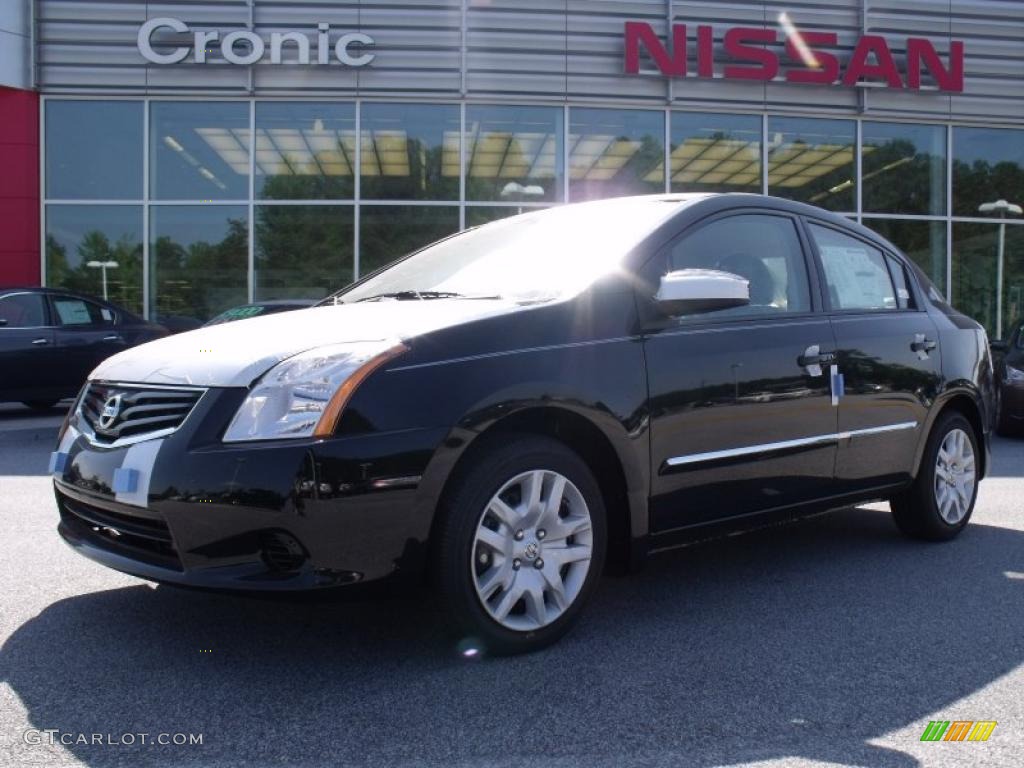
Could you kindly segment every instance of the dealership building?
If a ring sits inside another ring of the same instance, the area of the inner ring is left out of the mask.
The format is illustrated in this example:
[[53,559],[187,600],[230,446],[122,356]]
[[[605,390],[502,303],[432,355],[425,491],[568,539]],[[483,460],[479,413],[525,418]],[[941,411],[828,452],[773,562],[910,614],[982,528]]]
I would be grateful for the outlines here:
[[0,283],[61,286],[100,295],[154,319],[187,316],[203,319],[249,300],[323,296],[422,244],[467,227],[535,208],[626,194],[735,191],[779,195],[840,212],[885,235],[910,255],[956,306],[979,320],[996,336],[1024,314],[1024,217],[994,203],[1024,204],[1024,3],[1005,0],[795,0],[791,3],[648,0],[227,0],[164,2],[121,0],[6,0],[0,14]]

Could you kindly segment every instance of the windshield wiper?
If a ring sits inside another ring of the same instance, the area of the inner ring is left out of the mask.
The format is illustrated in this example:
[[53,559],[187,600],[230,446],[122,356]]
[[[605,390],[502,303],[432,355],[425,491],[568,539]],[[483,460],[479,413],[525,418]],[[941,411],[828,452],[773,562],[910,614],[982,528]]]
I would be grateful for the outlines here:
[[411,290],[393,292],[377,294],[358,299],[355,303],[375,301],[383,299],[406,300],[423,300],[448,298],[487,299],[497,299],[501,296],[491,295],[468,295],[455,292],[426,290],[427,291]]

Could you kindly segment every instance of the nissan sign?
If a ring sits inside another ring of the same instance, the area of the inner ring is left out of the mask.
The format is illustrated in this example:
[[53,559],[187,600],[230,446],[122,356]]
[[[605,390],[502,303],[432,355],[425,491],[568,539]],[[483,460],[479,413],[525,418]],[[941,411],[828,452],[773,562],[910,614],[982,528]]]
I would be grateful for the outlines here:
[[[716,73],[713,29],[708,25],[696,25],[696,77],[765,81],[775,80],[780,73],[781,56],[767,47],[783,42],[786,62],[790,65],[784,76],[785,82],[851,86],[874,85],[896,89],[922,89],[925,71],[939,91],[960,92],[964,91],[964,43],[957,40],[950,40],[947,62],[943,63],[932,41],[918,37],[905,38],[905,65],[901,70],[884,37],[877,35],[862,35],[856,41],[851,55],[844,61],[828,49],[837,47],[838,33],[826,31],[799,31],[783,17],[783,35],[771,28],[749,27],[731,27],[724,31],[721,44],[729,61]],[[624,30],[625,73],[641,74],[640,59],[642,47],[661,75],[676,78],[688,77],[688,40],[686,24],[673,24],[671,28],[671,49],[660,39],[652,26],[645,22],[627,21]]]

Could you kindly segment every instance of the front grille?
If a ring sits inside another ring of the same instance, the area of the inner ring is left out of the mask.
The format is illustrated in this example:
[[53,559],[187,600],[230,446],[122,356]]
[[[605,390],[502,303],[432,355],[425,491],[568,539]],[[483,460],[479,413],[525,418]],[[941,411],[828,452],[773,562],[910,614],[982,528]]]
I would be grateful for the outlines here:
[[85,537],[94,544],[110,551],[167,568],[183,570],[167,524],[160,518],[125,514],[58,493],[59,506],[62,519],[74,528],[78,535]]
[[155,433],[166,434],[176,429],[182,424],[205,391],[197,388],[159,387],[146,387],[98,382],[90,382],[82,397],[80,408],[81,416],[91,430],[94,441],[102,445],[122,444],[150,437]]

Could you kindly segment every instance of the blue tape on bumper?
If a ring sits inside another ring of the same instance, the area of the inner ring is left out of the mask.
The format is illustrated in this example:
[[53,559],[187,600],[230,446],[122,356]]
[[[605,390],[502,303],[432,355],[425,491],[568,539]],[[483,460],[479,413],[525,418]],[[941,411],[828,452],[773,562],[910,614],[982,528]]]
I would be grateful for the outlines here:
[[59,473],[63,474],[65,469],[68,457],[68,454],[63,452],[51,452],[49,461],[48,470],[49,474]]
[[133,493],[137,492],[139,474],[138,470],[122,468],[118,468],[114,470],[112,486],[115,493]]

